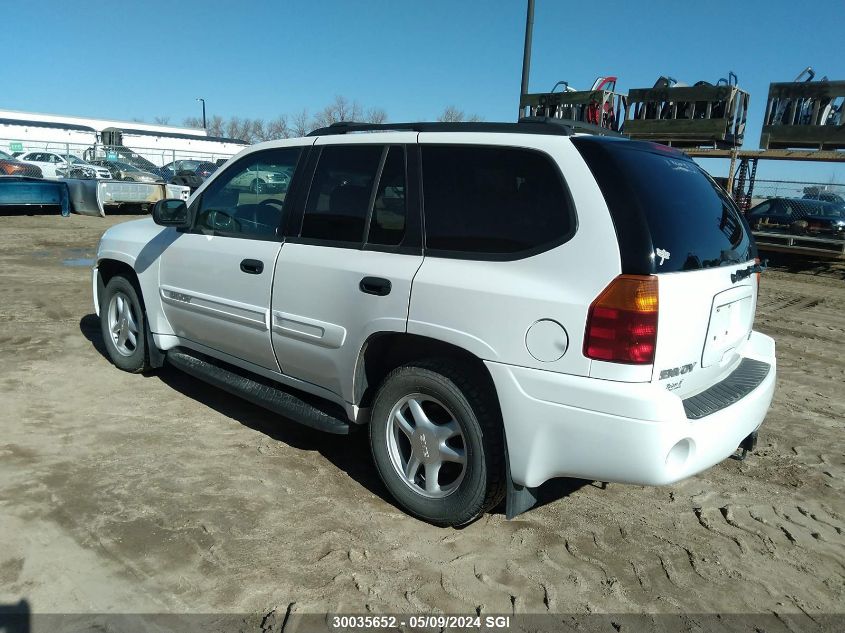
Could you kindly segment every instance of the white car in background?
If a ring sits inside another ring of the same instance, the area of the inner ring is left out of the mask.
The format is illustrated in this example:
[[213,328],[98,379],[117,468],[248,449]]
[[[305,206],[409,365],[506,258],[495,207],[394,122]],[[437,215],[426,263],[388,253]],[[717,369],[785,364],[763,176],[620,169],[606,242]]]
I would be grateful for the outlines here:
[[64,155],[53,152],[41,151],[30,151],[19,156],[18,160],[38,166],[42,171],[45,178],[81,177],[103,179],[111,179],[111,172],[106,168],[92,165],[73,155]]

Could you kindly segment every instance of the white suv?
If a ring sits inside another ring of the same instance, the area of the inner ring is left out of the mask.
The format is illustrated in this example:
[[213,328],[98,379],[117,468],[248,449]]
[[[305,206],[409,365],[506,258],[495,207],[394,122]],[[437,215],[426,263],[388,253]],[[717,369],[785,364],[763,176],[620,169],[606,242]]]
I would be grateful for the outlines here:
[[[739,449],[751,450],[776,385],[774,340],[752,330],[760,269],[748,225],[721,188],[686,155],[661,145],[583,134],[564,124],[526,121],[510,124],[335,125],[303,138],[269,142],[247,148],[212,177],[187,202],[166,199],[155,206],[153,217],[114,226],[100,240],[94,276],[95,304],[110,357],[119,368],[138,373],[169,363],[297,422],[340,434],[367,425],[375,464],[387,488],[408,512],[438,525],[466,524],[506,497],[510,517],[532,506],[534,489],[552,477],[568,477],[651,485],[669,484],[713,466]],[[294,174],[284,192],[276,193],[240,186],[255,169]]]

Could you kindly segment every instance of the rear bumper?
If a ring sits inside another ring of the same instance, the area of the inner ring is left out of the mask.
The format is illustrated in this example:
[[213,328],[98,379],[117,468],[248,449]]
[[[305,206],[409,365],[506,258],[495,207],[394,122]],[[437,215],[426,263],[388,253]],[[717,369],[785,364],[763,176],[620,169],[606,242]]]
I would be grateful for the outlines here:
[[732,454],[743,439],[761,425],[773,397],[776,373],[774,340],[754,331],[743,351],[744,357],[770,364],[769,372],[759,385],[740,400],[712,414],[693,420],[686,418],[682,400],[656,383],[623,383],[487,362],[498,392],[506,432],[512,479],[519,484],[533,488],[554,477],[572,477],[603,481],[650,485],[669,484],[703,471]]

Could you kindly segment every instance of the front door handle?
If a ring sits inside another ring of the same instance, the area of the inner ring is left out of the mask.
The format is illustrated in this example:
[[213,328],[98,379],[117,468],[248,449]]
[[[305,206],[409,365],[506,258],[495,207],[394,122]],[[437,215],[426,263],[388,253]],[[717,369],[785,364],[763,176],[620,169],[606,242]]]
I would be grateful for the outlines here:
[[245,259],[241,261],[240,266],[241,271],[248,274],[261,274],[263,271],[264,265],[262,261],[253,259]]
[[390,280],[378,277],[365,277],[360,281],[359,286],[360,290],[365,293],[380,296],[386,296],[391,292],[392,286]]

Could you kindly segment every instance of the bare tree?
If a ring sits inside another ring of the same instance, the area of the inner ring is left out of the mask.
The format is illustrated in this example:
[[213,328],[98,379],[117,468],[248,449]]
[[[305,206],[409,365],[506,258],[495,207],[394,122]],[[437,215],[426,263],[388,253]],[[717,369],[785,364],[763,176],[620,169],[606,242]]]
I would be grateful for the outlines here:
[[169,124],[170,118],[169,116],[156,116],[153,121],[157,124],[165,125]]
[[188,118],[183,119],[183,126],[190,128],[202,129],[202,121],[199,117],[186,117]]
[[[207,121],[207,133],[211,136],[225,137],[238,139],[251,143],[293,137],[305,136],[314,129],[327,126],[340,121],[363,121],[375,123],[384,123],[387,119],[386,111],[381,108],[371,108],[365,111],[357,101],[352,101],[338,94],[333,101],[312,118],[305,109],[289,118],[285,115],[281,115],[270,121],[258,118],[252,119],[233,116],[226,120],[218,115],[211,116]],[[183,126],[202,129],[202,121],[196,117],[188,117],[183,120]]]
[[273,140],[285,138],[289,138],[291,134],[288,128],[287,119],[286,115],[281,115],[267,124],[265,135],[265,140]]
[[364,118],[366,122],[378,124],[385,123],[387,120],[387,114],[385,110],[381,108],[370,108],[367,112]]
[[361,121],[363,114],[362,106],[356,101],[349,101],[345,96],[337,95],[334,101],[328,105],[322,110],[316,114],[313,121],[317,127],[326,127],[334,123],[345,121]]
[[448,105],[437,118],[438,121],[445,122],[478,122],[484,120],[478,114],[472,114],[468,115],[462,110],[453,105]]
[[304,109],[292,117],[290,128],[290,135],[293,137],[300,137],[305,136],[315,128],[311,123],[309,115],[306,109]]

